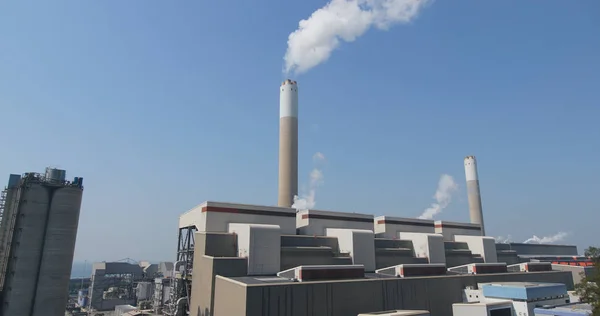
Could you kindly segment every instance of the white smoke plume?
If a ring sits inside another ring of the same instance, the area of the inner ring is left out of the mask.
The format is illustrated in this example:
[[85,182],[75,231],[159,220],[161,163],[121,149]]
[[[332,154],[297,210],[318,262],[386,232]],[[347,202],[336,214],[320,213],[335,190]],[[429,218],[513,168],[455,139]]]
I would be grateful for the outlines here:
[[421,9],[432,0],[332,0],[323,7],[312,13],[309,18],[300,21],[298,29],[288,36],[288,47],[284,58],[285,64],[285,73],[288,74],[293,71],[300,73],[304,72],[327,60],[335,49],[339,46],[341,41],[352,42],[362,35],[373,26],[384,31],[394,24],[409,22],[416,17]]
[[294,202],[292,206],[294,208],[298,211],[302,210],[313,209],[316,204],[315,198],[317,188],[324,183],[324,177],[323,173],[321,169],[321,165],[325,162],[325,157],[322,153],[318,152],[313,155],[313,161],[314,167],[310,173],[310,177],[308,189],[302,197],[294,196]]
[[502,236],[499,236],[494,238],[497,243],[510,243],[512,238],[511,235],[507,235],[506,237]]
[[418,218],[421,219],[431,219],[438,214],[444,209],[448,206],[451,201],[452,195],[458,188],[458,186],[455,182],[452,176],[444,174],[440,178],[437,190],[433,197],[436,202],[431,204],[431,206],[424,211]]
[[528,239],[523,242],[524,243],[530,243],[547,244],[556,242],[564,240],[568,235],[568,233],[564,232],[560,232],[556,234],[555,235],[542,237],[541,238],[535,235]]

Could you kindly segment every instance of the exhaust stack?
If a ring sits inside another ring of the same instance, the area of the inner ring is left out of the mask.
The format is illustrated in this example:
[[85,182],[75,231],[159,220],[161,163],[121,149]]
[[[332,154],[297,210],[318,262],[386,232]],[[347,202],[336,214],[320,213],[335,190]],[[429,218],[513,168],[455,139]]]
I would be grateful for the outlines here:
[[483,218],[482,207],[479,184],[477,168],[477,164],[475,156],[467,156],[464,160],[465,171],[467,187],[469,208],[470,214],[470,219],[471,223],[481,225],[481,231],[483,236],[485,236],[484,222]]
[[281,84],[280,91],[280,119],[279,142],[279,163],[278,196],[278,206],[283,207],[291,207],[294,202],[294,198],[298,193],[298,91],[297,82],[287,79]]

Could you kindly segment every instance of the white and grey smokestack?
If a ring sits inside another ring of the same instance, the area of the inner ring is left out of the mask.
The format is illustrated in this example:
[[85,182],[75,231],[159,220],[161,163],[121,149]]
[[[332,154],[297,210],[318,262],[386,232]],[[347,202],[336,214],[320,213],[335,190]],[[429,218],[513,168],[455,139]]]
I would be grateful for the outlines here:
[[287,79],[281,84],[280,91],[280,120],[279,143],[279,167],[278,206],[283,207],[291,207],[294,202],[294,196],[298,195],[298,91],[297,82]]
[[478,176],[477,168],[477,164],[475,156],[467,156],[464,160],[465,171],[467,187],[469,208],[470,214],[470,219],[471,223],[481,225],[482,235],[486,236],[485,235],[484,223],[482,209],[482,204],[481,200]]

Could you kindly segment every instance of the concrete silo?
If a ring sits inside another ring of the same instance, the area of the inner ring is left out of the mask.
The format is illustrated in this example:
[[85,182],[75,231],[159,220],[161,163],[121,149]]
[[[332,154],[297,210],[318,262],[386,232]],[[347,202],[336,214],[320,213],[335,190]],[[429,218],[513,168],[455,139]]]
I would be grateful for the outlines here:
[[59,316],[64,315],[68,296],[68,289],[73,257],[83,190],[82,178],[75,178],[74,182],[65,181],[64,170],[48,169],[45,175],[34,173],[25,174],[14,189],[15,191],[10,202],[4,204],[11,206],[4,213],[11,214],[11,218],[3,219],[0,236],[6,236],[3,244],[0,263],[5,263],[0,271],[3,276],[2,291],[2,309],[0,315]]

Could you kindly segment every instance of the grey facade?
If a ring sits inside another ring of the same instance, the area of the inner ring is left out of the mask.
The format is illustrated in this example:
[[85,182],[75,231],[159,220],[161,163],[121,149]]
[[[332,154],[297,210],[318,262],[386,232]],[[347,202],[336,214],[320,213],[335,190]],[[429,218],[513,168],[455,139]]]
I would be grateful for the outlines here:
[[135,297],[134,282],[143,280],[144,273],[143,268],[136,264],[132,264],[125,262],[102,262],[100,263],[94,263],[92,274],[92,283],[90,287],[90,293],[89,308],[100,311],[114,310],[115,306],[122,305],[135,305],[136,300]]
[[[566,284],[568,288],[574,287],[571,272],[543,272],[470,275],[455,275],[428,277],[398,278],[373,274],[364,279],[311,282],[293,282],[273,276],[248,276],[247,259],[238,256],[236,234],[199,232],[195,236],[194,268],[190,306],[190,316],[225,315],[356,315],[360,313],[398,309],[419,309],[430,310],[433,315],[452,315],[452,303],[462,302],[462,290],[467,286],[475,286],[481,282],[516,281],[554,282]],[[281,270],[302,265],[317,265],[352,264],[347,254],[340,253],[335,238],[320,236],[283,235],[281,239]],[[414,250],[409,242],[401,240],[375,239],[376,267],[388,267],[393,265],[411,263],[426,263],[413,256]],[[446,249],[446,253],[456,252],[454,259],[464,263],[478,262],[480,258],[471,254],[463,245],[456,244]]]
[[312,316],[354,316],[360,313],[400,309],[430,310],[431,316],[443,316],[452,315],[452,304],[463,302],[462,293],[466,286],[475,286],[479,283],[516,281],[533,282],[553,282],[566,284],[568,288],[574,287],[570,273],[554,272],[518,273],[401,278],[386,278],[334,281],[310,282],[286,282],[262,281],[258,278],[216,276],[214,309],[212,314],[202,314],[215,316],[266,315],[291,316],[301,315]]
[[46,175],[27,173],[15,184],[13,175],[9,181],[0,229],[1,242],[0,267],[2,294],[2,307],[0,315],[64,316],[68,296],[67,291],[69,283],[76,238],[83,191],[82,178],[75,178],[74,182],[64,181],[65,170],[47,169]]

